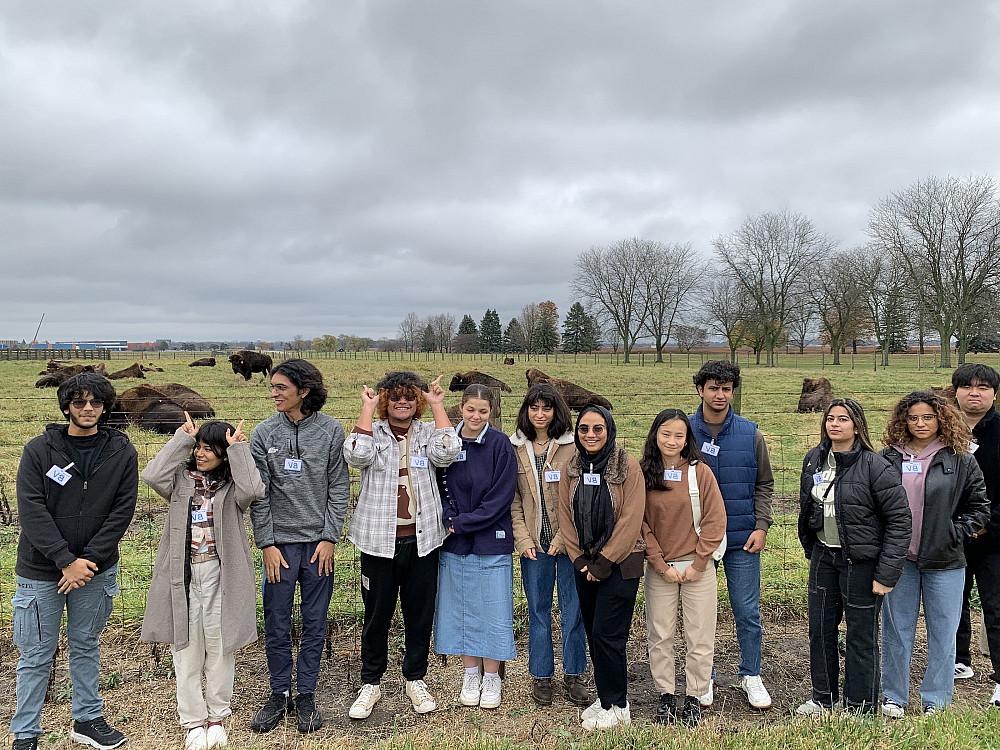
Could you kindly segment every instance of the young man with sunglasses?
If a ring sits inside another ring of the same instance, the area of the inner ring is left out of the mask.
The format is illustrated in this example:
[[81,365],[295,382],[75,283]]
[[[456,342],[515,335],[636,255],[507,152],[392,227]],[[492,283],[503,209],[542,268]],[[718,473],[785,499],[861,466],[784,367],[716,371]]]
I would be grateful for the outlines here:
[[18,516],[21,529],[16,560],[16,589],[13,600],[13,640],[20,652],[16,673],[16,709],[11,722],[15,750],[35,750],[42,730],[40,720],[64,608],[68,614],[66,632],[72,688],[72,741],[102,750],[110,750],[126,743],[126,736],[106,722],[99,688],[100,638],[119,590],[117,579],[120,541],[134,516],[138,487],[138,462],[135,448],[123,433],[105,426],[116,398],[115,388],[103,375],[83,372],[66,380],[57,391],[59,407],[69,424],[51,424],[24,448],[17,475]]
[[[438,705],[425,684],[436,598],[439,550],[447,534],[442,519],[442,504],[436,480],[436,468],[449,466],[459,455],[461,443],[443,406],[444,392],[437,377],[429,386],[413,372],[389,372],[373,389],[366,387],[361,392],[362,407],[355,426],[344,445],[346,462],[362,471],[361,489],[347,538],[361,550],[361,592],[364,605],[364,620],[361,643],[361,689],[348,714],[353,719],[366,719],[382,696],[379,682],[387,669],[389,628],[399,600],[403,611],[405,651],[402,667],[406,694],[417,714],[433,711]],[[419,421],[426,407],[430,407],[434,422]]]

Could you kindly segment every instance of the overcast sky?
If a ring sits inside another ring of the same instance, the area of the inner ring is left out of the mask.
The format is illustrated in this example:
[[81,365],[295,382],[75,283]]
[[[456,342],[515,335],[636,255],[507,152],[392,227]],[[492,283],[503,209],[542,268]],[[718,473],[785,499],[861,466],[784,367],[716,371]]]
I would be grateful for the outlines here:
[[844,246],[861,243],[872,202],[927,175],[1000,174],[1000,28],[996,3],[920,1],[693,3],[595,1],[248,2],[0,0],[0,338],[30,338],[41,313],[47,313],[40,339],[278,339],[334,333],[393,336],[406,312],[472,314],[478,323],[486,307],[496,307],[505,323],[526,302],[553,299],[565,314],[574,262],[581,250],[633,235],[666,242],[689,242],[708,256],[714,236],[731,231],[750,213],[786,209],[802,213]]

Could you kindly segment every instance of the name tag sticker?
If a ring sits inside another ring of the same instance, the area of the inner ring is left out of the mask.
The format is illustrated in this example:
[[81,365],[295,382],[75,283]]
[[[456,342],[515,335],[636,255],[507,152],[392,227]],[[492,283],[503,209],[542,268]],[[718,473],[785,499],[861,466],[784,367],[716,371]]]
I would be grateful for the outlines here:
[[672,469],[664,470],[663,477],[665,481],[681,481],[682,475],[680,470]]
[[815,472],[812,477],[814,485],[815,487],[823,483],[824,477],[822,472]]
[[922,473],[922,464],[918,461],[904,461],[902,464],[902,474],[918,474]]
[[969,452],[970,454],[974,454],[979,448],[979,444],[975,441],[974,440],[970,442],[969,447]]
[[708,455],[715,456],[719,455],[719,446],[715,443],[706,441],[702,444],[701,449],[702,452]]
[[[423,456],[410,456],[410,464],[411,468],[421,468],[426,469],[429,465],[427,457]],[[464,461],[464,458],[460,459]],[[464,451],[459,454],[464,453]]]
[[459,451],[454,460],[456,462],[463,462],[467,460],[467,455],[466,450]]
[[496,530],[495,535],[496,539],[504,539],[506,538],[506,534],[504,530]]
[[203,523],[208,521],[208,515],[207,511],[203,510],[191,510],[191,519],[193,523]]
[[601,483],[601,478],[599,474],[593,473],[583,473],[583,481],[585,485],[595,486],[599,486]]
[[559,482],[561,477],[561,470],[546,470],[544,476],[545,482],[551,483],[552,482]]
[[284,462],[284,470],[292,472],[301,472],[302,468],[302,459],[286,458]]
[[46,474],[47,477],[61,486],[65,486],[72,477],[72,476],[69,472],[54,465],[53,465]]

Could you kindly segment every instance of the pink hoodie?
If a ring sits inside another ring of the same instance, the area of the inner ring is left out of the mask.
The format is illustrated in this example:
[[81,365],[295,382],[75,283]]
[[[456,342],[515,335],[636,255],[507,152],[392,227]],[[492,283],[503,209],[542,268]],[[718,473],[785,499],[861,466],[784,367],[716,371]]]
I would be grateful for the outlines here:
[[917,562],[922,529],[923,513],[925,498],[925,485],[926,475],[932,460],[938,451],[946,446],[937,438],[921,451],[914,455],[908,447],[898,445],[892,446],[903,455],[903,463],[910,462],[919,462],[922,470],[918,473],[908,473],[904,471],[902,475],[902,485],[906,493],[912,517],[912,535],[906,558],[912,562]]

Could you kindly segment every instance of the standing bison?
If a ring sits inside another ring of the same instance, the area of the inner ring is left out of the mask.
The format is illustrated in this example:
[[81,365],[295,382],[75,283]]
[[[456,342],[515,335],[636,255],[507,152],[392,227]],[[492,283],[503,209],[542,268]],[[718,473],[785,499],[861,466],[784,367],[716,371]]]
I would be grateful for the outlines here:
[[532,368],[526,371],[526,378],[529,386],[539,383],[548,383],[561,393],[571,409],[578,411],[589,405],[596,405],[611,410],[613,405],[605,398],[571,382],[547,375],[536,368]]
[[268,355],[253,351],[247,350],[240,350],[229,357],[234,374],[242,375],[245,381],[251,380],[252,374],[256,372],[261,373],[263,382],[272,367],[272,358]]

